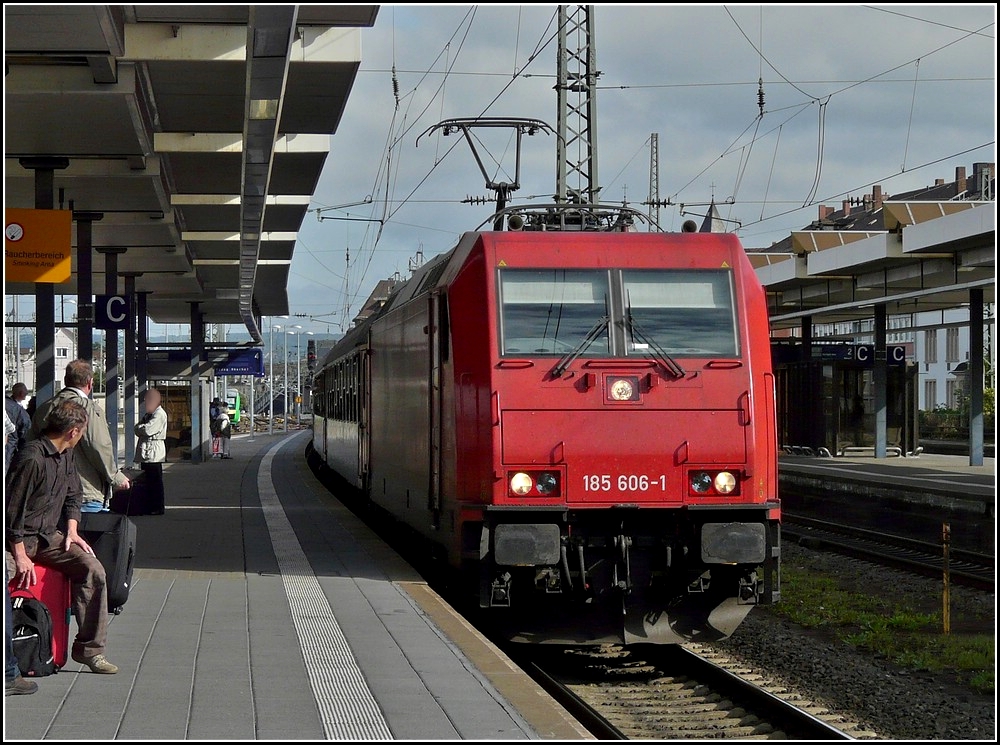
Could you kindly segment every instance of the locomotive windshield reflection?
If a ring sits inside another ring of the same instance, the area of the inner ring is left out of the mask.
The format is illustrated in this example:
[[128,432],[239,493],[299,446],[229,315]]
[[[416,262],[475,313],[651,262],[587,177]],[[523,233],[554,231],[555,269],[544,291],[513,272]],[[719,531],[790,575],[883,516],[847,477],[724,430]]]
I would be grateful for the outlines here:
[[[503,348],[503,354],[566,354],[578,346],[607,314],[608,272],[559,270],[506,270],[500,273],[501,281]],[[587,346],[584,355],[592,357],[611,355],[610,337],[607,325]]]
[[587,357],[646,355],[652,352],[674,356],[736,357],[740,355],[730,270],[506,270],[500,272],[502,350],[504,354],[575,355]]
[[628,317],[642,333],[634,333],[633,324],[629,324],[630,336],[628,348],[630,352],[645,352],[650,343],[673,356],[698,356],[733,357],[738,355],[731,275],[728,271],[642,271],[622,271],[623,285]]

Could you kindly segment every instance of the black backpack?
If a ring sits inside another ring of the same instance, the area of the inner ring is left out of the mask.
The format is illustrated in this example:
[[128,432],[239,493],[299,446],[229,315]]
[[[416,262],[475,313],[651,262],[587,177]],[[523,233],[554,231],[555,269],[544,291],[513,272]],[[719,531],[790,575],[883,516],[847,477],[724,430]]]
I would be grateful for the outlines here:
[[11,598],[12,606],[13,648],[22,675],[28,677],[39,677],[51,675],[56,672],[52,645],[53,627],[51,615],[46,605],[36,598],[28,596],[16,596]]

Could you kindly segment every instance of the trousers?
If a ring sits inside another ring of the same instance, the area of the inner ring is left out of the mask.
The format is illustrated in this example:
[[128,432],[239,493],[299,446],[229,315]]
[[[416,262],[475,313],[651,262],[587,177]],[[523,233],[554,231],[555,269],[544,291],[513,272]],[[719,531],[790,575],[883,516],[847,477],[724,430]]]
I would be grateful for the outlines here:
[[147,492],[147,504],[149,512],[163,512],[165,505],[165,494],[163,476],[163,464],[159,462],[145,462],[141,464],[141,469],[144,474],[144,479]]
[[[59,571],[67,576],[71,583],[72,611],[77,623],[78,631],[72,646],[72,656],[92,657],[97,654],[104,654],[107,642],[107,631],[109,615],[105,569],[97,557],[84,551],[80,546],[73,544],[67,552],[63,550],[65,535],[58,531],[52,544],[33,536],[24,538],[24,547],[27,555],[35,563]],[[7,567],[12,577],[16,571],[12,554],[7,552]]]

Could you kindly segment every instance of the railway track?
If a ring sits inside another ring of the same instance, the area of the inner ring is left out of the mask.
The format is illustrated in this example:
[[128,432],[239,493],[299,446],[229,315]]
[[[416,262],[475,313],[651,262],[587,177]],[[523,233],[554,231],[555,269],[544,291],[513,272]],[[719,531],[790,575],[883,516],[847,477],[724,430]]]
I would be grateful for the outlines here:
[[535,648],[523,653],[515,652],[518,664],[530,674],[599,739],[639,740],[654,739],[761,739],[830,740],[875,739],[875,735],[784,688],[765,684],[762,678],[743,668],[722,654],[695,643],[662,647],[623,647],[616,645],[551,650]]
[[[945,566],[943,547],[932,543],[787,513],[783,514],[782,533],[784,540],[795,540],[802,544],[833,551],[926,576],[942,577]],[[948,570],[951,583],[991,592],[995,591],[995,557],[968,551],[948,549]]]

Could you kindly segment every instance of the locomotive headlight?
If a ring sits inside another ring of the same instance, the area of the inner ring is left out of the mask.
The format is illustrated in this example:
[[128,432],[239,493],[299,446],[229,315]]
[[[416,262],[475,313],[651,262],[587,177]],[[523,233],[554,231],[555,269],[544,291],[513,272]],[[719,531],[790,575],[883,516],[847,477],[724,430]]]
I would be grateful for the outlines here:
[[714,481],[715,490],[721,494],[730,494],[736,487],[736,479],[734,475],[726,470],[717,474]]
[[552,493],[558,486],[556,475],[550,472],[544,472],[538,476],[536,487],[538,493],[543,496]]
[[510,488],[513,493],[522,496],[530,493],[533,485],[533,481],[529,475],[523,472],[518,472],[513,475],[510,480]]
[[695,472],[690,475],[690,485],[693,492],[700,493],[706,493],[711,489],[713,481],[711,476],[706,472]]
[[626,379],[617,379],[611,383],[609,390],[611,398],[617,401],[627,401],[632,399],[634,394],[634,388],[632,383]]

